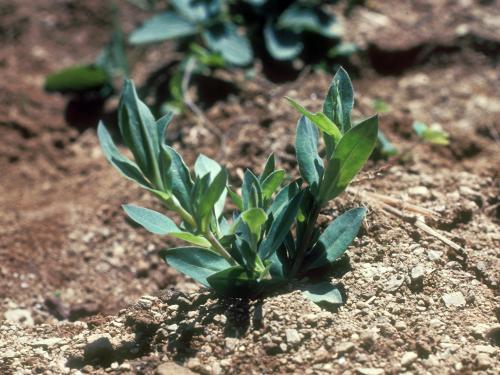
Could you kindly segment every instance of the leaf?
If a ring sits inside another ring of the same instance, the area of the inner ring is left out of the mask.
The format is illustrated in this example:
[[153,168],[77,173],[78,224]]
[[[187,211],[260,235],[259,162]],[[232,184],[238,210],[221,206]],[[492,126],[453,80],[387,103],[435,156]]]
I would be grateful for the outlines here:
[[341,25],[336,21],[335,17],[324,12],[318,7],[311,7],[299,5],[292,5],[285,10],[278,19],[278,27],[291,30],[297,33],[301,33],[305,31],[319,34],[328,38],[339,38],[342,33]]
[[98,126],[98,136],[101,148],[107,159],[124,177],[137,183],[143,188],[150,189],[151,185],[143,176],[137,165],[122,155],[114,143],[109,132],[103,122],[101,121]]
[[420,138],[433,144],[440,145],[449,145],[449,134],[440,128],[430,128],[424,123],[417,121],[413,122],[413,128],[416,133]]
[[207,46],[214,52],[221,54],[225,61],[236,66],[242,66],[249,65],[253,59],[253,52],[249,41],[246,36],[241,35],[237,30],[236,26],[229,22],[215,24],[203,31],[202,35]]
[[258,206],[258,204],[262,199],[262,192],[259,180],[248,168],[244,175],[242,187],[242,195],[243,207],[245,210],[249,208]]
[[322,131],[332,136],[337,144],[338,140],[339,141],[342,135],[340,131],[336,125],[323,113],[312,113],[308,111],[298,103],[289,97],[285,97],[296,110],[300,113],[306,117],[311,121]]
[[297,124],[296,136],[295,141],[296,158],[299,166],[300,174],[313,190],[316,190],[322,177],[324,168],[322,159],[318,156],[318,132],[312,121],[302,115]]
[[93,64],[88,65],[78,65],[63,69],[47,76],[45,82],[44,89],[49,92],[74,93],[96,90],[100,90],[104,86],[110,84],[110,79],[105,70],[100,67]]
[[172,191],[174,195],[179,201],[182,207],[189,212],[192,212],[191,196],[191,190],[193,186],[193,182],[188,169],[182,158],[174,149],[169,146],[165,146],[165,148],[168,152],[172,161],[169,171],[170,178],[172,182]]
[[303,192],[300,192],[284,206],[273,221],[266,237],[261,243],[258,250],[261,259],[265,260],[275,252],[281,245],[288,233],[294,222],[303,196]]
[[250,230],[257,238],[260,236],[261,226],[265,223],[267,219],[267,215],[263,209],[259,208],[250,208],[241,214],[242,219],[248,226]]
[[125,48],[125,35],[118,25],[112,33],[109,41],[105,47],[101,51],[96,60],[96,64],[104,70],[109,77],[123,76],[127,76],[130,74]]
[[222,168],[218,175],[214,178],[212,182],[209,186],[201,201],[198,209],[198,213],[201,218],[207,217],[211,212],[215,205],[218,201],[222,195],[226,188],[227,180],[227,172]]
[[206,239],[202,236],[195,235],[191,233],[187,232],[180,231],[178,232],[173,232],[169,233],[170,236],[176,238],[180,239],[198,246],[200,246],[204,248],[211,248],[211,243]]
[[206,249],[194,247],[178,247],[180,248],[167,249],[160,251],[160,256],[172,267],[178,271],[194,279],[194,280],[207,287],[209,286],[207,279],[210,275],[219,272],[231,266],[225,259],[214,252]]
[[132,204],[128,204],[122,206],[124,210],[131,219],[137,223],[142,226],[147,230],[152,233],[162,235],[167,235],[173,232],[181,232],[177,225],[169,218],[164,215],[153,210],[141,207]]
[[244,297],[257,296],[261,291],[258,280],[259,275],[256,273],[251,273],[241,266],[234,266],[209,276],[207,279],[208,283],[216,292],[225,296]]
[[285,177],[285,171],[281,169],[273,172],[262,182],[262,195],[264,199],[270,199],[276,190],[279,188]]
[[163,184],[160,177],[158,162],[159,148],[159,143],[158,131],[155,120],[149,109],[138,97],[132,80],[126,80],[119,106],[118,119],[120,129],[124,142],[132,152],[139,167],[143,173],[155,186],[159,190],[163,190]]
[[359,50],[358,46],[354,43],[345,42],[341,42],[333,48],[332,49],[328,51],[327,56],[330,58],[348,57],[352,55],[357,52]]
[[286,186],[279,191],[270,207],[267,210],[268,215],[276,216],[286,205],[286,204],[296,196],[300,190],[297,182],[293,182]]
[[235,192],[228,186],[227,185],[227,189],[230,197],[233,202],[240,211],[242,211],[244,210],[243,206],[243,202],[240,196]]
[[320,236],[317,242],[303,264],[303,270],[306,271],[316,268],[322,267],[340,258],[357,235],[366,212],[365,208],[360,207],[352,209],[344,213],[333,221]]
[[367,161],[376,144],[378,132],[378,116],[373,116],[363,121],[345,133],[336,147],[333,157],[329,162],[325,170],[319,193],[319,201],[324,204],[344,191],[347,186]]
[[211,183],[218,173],[219,174],[222,168],[216,161],[202,154],[200,154],[196,160],[194,168],[195,175],[199,177],[204,177],[206,174],[210,174],[210,181]]
[[185,18],[194,23],[206,22],[215,17],[216,17],[221,10],[221,0],[171,0],[170,2],[175,9]]
[[390,156],[397,155],[398,151],[396,147],[388,140],[384,133],[380,130],[379,130],[377,138],[380,149],[381,154],[385,156]]
[[273,58],[280,61],[287,60],[291,60],[298,56],[302,51],[304,46],[300,37],[297,33],[286,29],[277,29],[272,22],[268,21],[265,26],[264,31],[264,39],[267,50]]
[[354,93],[351,81],[347,72],[341,67],[336,73],[333,78],[323,105],[323,112],[327,117],[341,128],[342,133],[347,132],[351,127],[351,114],[354,103]]
[[158,138],[160,143],[165,143],[166,145],[166,133],[168,129],[168,127],[172,119],[173,119],[174,113],[170,111],[168,111],[165,115],[156,121],[156,125],[158,133]]
[[197,26],[184,18],[171,11],[168,11],[154,16],[146,21],[138,28],[131,33],[129,37],[129,42],[132,44],[141,44],[158,42],[192,35],[198,32]]
[[259,181],[262,183],[275,169],[275,157],[274,153],[271,153],[267,159],[265,165],[264,169],[262,173],[259,178]]
[[333,285],[329,282],[321,282],[314,284],[310,284],[303,287],[302,290],[303,295],[313,302],[319,305],[340,305],[344,303],[342,295],[338,287]]

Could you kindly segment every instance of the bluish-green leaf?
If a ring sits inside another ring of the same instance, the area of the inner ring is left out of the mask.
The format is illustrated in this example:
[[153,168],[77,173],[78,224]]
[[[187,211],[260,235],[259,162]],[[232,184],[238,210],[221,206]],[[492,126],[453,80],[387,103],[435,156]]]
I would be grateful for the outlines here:
[[263,181],[261,186],[262,188],[262,195],[265,200],[271,198],[275,191],[279,188],[285,177],[285,171],[281,169],[273,172]]
[[98,136],[101,148],[107,159],[123,176],[137,183],[143,188],[150,189],[151,187],[150,183],[145,179],[137,165],[133,162],[121,154],[114,143],[110,134],[105,125],[101,121],[98,126]]
[[228,268],[231,266],[225,259],[214,252],[206,249],[194,247],[182,247],[178,248],[168,249],[160,251],[160,256],[171,266],[178,271],[194,279],[194,280],[207,287],[209,286],[207,279],[210,275]]
[[320,202],[324,204],[338,195],[343,192],[350,182],[361,169],[368,159],[376,144],[378,132],[378,119],[376,115],[363,121],[344,134],[336,148],[333,157],[329,162],[325,170],[323,179],[320,187],[319,198]]
[[342,33],[341,25],[336,21],[335,16],[326,13],[316,6],[312,6],[292,5],[282,13],[278,20],[278,25],[279,27],[291,30],[297,33],[301,33],[305,31],[319,34],[328,38],[339,38]]
[[193,186],[193,182],[188,169],[182,158],[174,149],[169,146],[165,146],[166,150],[168,151],[172,161],[169,172],[172,183],[172,192],[178,200],[183,208],[192,213],[191,190]]
[[351,128],[351,114],[354,103],[354,93],[351,81],[347,72],[341,67],[336,73],[333,78],[323,105],[323,112],[329,119],[339,126],[343,134]]
[[319,128],[323,132],[330,135],[334,139],[336,144],[340,139],[342,134],[336,124],[329,119],[324,113],[313,113],[308,111],[298,103],[289,97],[285,97],[296,110],[300,113],[306,117]]
[[170,2],[180,15],[190,21],[194,23],[203,23],[208,21],[214,17],[218,15],[221,10],[221,0],[171,0]]
[[53,92],[69,93],[72,92],[76,93],[93,90],[98,90],[110,83],[110,79],[106,72],[101,68],[92,64],[90,65],[78,65],[63,69],[47,76],[44,87],[46,91]]
[[258,252],[262,260],[268,259],[267,258],[280,247],[288,232],[294,223],[303,195],[302,193],[299,193],[282,208],[273,221],[266,237],[259,246]]
[[272,57],[277,60],[292,60],[300,54],[303,49],[303,44],[299,35],[291,30],[283,29],[277,29],[272,22],[267,22],[264,29],[264,39],[267,50]]
[[120,129],[124,142],[132,152],[139,167],[143,173],[155,186],[158,190],[162,190],[162,183],[159,171],[158,161],[159,149],[159,143],[158,131],[154,117],[149,109],[138,97],[132,80],[126,80],[119,106],[118,119]]
[[242,187],[242,197],[243,207],[245,210],[252,207],[257,207],[258,203],[262,201],[262,192],[260,183],[258,178],[248,169],[245,172]]
[[208,174],[210,175],[210,182],[212,182],[215,177],[219,174],[222,168],[219,163],[212,159],[202,154],[200,154],[195,162],[194,169],[196,176],[200,177],[200,178]]
[[318,154],[318,131],[311,120],[302,115],[297,124],[295,143],[296,155],[301,175],[313,190],[316,190],[322,177],[324,168],[323,161]]
[[138,28],[131,33],[129,37],[129,42],[132,44],[140,44],[151,43],[188,36],[198,33],[197,25],[171,11],[166,11],[166,12],[156,15],[146,21]]
[[311,253],[306,259],[303,267],[304,271],[324,266],[340,258],[357,235],[366,212],[366,208],[359,208],[351,209],[335,219],[325,230],[320,236]]
[[174,113],[170,111],[168,111],[165,115],[156,121],[156,125],[158,133],[158,138],[160,143],[166,143],[166,140],[168,127],[172,119],[173,119]]
[[204,30],[202,35],[207,46],[214,52],[221,54],[225,61],[236,66],[242,66],[249,65],[253,59],[253,52],[248,38],[240,33],[234,24],[227,22],[222,24],[216,24],[205,30]]
[[240,196],[228,186],[227,189],[227,190],[232,201],[240,211],[244,211],[243,202]]
[[297,182],[293,182],[288,185],[282,188],[278,193],[274,199],[271,205],[267,210],[268,215],[272,215],[275,217],[287,204],[291,200],[298,194],[299,190],[299,186]]
[[262,183],[275,169],[275,157],[274,153],[271,153],[267,159],[265,165],[264,169],[259,177],[259,181]]
[[302,292],[304,296],[313,302],[319,305],[340,305],[344,303],[343,298],[341,292],[337,286],[333,285],[329,282],[319,282],[321,283],[309,284],[302,287]]
[[177,225],[169,218],[162,214],[153,210],[141,207],[132,204],[128,204],[122,206],[124,210],[131,219],[137,223],[142,226],[147,230],[152,233],[162,235],[167,235],[172,232],[181,232]]
[[378,135],[378,141],[380,149],[381,154],[385,156],[390,156],[397,155],[398,151],[396,147],[392,144],[381,130],[379,130]]
[[198,213],[202,218],[207,216],[210,213],[225,191],[227,182],[227,172],[222,168],[213,180],[206,191],[199,204]]

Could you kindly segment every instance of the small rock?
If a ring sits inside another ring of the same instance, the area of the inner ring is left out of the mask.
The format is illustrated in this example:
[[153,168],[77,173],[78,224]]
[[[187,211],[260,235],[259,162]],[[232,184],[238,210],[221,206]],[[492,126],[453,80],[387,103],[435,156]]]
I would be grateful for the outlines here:
[[15,358],[17,356],[16,352],[10,349],[9,349],[2,353],[2,358],[4,359],[8,359]]
[[114,355],[114,349],[110,340],[109,335],[103,335],[95,334],[97,335],[92,335],[87,338],[87,344],[84,348],[84,356],[87,361],[93,362],[96,360],[103,364],[109,364],[113,362],[112,359]]
[[442,297],[443,301],[447,307],[453,307],[451,306],[461,307],[466,305],[466,301],[462,293],[460,292],[454,292],[452,293],[448,293],[443,295]]
[[285,331],[286,339],[287,343],[292,345],[300,343],[301,339],[299,334],[297,330],[295,329],[286,329]]
[[48,338],[46,339],[36,340],[31,343],[30,345],[36,347],[44,347],[49,348],[55,346],[59,346],[65,343],[65,340],[61,338]]
[[239,340],[235,338],[231,338],[229,337],[225,339],[225,345],[226,349],[231,350],[231,351],[235,349],[239,342]]
[[429,191],[427,187],[423,186],[418,186],[410,188],[409,187],[408,192],[409,194],[415,196],[425,196],[429,195]]
[[399,321],[395,323],[395,327],[398,331],[402,331],[406,329],[407,327],[406,323],[402,321]]
[[173,362],[167,362],[169,363],[164,363],[158,366],[155,373],[157,375],[192,375],[195,373],[194,372]]
[[485,370],[491,367],[492,363],[491,359],[489,355],[485,353],[479,353],[476,358],[476,361],[478,369],[483,370]]
[[32,326],[34,325],[34,321],[33,319],[30,311],[25,309],[19,309],[15,308],[17,309],[13,309],[7,310],[4,314],[4,316],[6,320],[12,322],[17,323],[24,326]]
[[481,353],[494,354],[496,350],[493,346],[489,345],[476,345],[475,348],[477,352]]
[[427,256],[430,261],[435,261],[439,259],[443,256],[443,252],[441,251],[433,250],[429,250]]
[[379,368],[360,368],[356,370],[358,374],[363,375],[382,375],[384,374],[384,370]]
[[424,266],[420,264],[412,268],[411,273],[411,277],[412,281],[417,281],[423,279],[423,278],[425,274],[425,268],[423,267]]
[[339,353],[347,353],[353,350],[355,346],[354,343],[350,342],[345,342],[341,343],[337,346],[336,351]]
[[316,363],[320,363],[325,362],[330,358],[330,354],[324,347],[320,347],[315,353],[315,357],[314,360]]
[[388,281],[386,284],[385,289],[386,291],[390,292],[394,292],[398,290],[402,285],[404,281],[404,277],[403,277],[400,275],[393,275]]
[[417,353],[413,352],[405,352],[401,358],[401,364],[404,368],[405,367],[413,363],[418,357]]

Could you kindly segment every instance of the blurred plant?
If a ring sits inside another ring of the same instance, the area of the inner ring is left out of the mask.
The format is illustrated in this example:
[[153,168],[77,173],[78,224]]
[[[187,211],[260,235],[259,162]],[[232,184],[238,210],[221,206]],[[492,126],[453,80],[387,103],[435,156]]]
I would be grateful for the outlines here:
[[[321,210],[333,199],[342,193],[367,160],[376,144],[378,125],[377,117],[373,116],[354,125],[351,119],[354,97],[351,82],[345,70],[341,69],[334,76],[323,105],[323,112],[313,114],[291,99],[287,99],[302,115],[298,122],[295,144],[297,161],[302,178],[282,186],[288,179],[284,170],[276,168],[275,157],[270,154],[259,176],[246,169],[240,195],[228,183],[228,172],[213,159],[200,154],[190,171],[176,150],[164,143],[172,112],[156,121],[147,106],[139,100],[132,82],[126,81],[119,108],[119,126],[124,144],[130,149],[135,161],[130,160],[119,152],[105,126],[101,123],[97,129],[102,148],[108,160],[126,177],[134,181],[157,197],[169,211],[176,213],[182,219],[179,225],[161,213],[134,205],[125,205],[124,209],[130,218],[152,233],[174,237],[189,242],[191,246],[162,250],[160,254],[170,266],[223,295],[238,296],[256,296],[291,281],[316,303],[342,303],[339,289],[328,282],[306,284],[303,278],[310,272],[318,273],[341,256],[356,236],[365,214],[365,208],[354,208],[337,217],[322,233],[316,224]],[[223,215],[227,195],[237,209],[227,218]],[[319,152],[320,135],[326,148]]]
[[424,122],[415,121],[413,124],[413,128],[418,137],[419,137],[423,140],[432,144],[439,145],[449,145],[449,134],[442,129],[439,125],[434,125],[436,126],[428,127]]
[[[398,149],[390,141],[383,132],[383,131],[379,129],[378,136],[378,141],[377,146],[378,156],[381,156],[385,158],[399,154],[398,153]],[[391,108],[389,104],[381,99],[375,99],[372,104],[373,109],[378,113],[382,114],[390,112]]]

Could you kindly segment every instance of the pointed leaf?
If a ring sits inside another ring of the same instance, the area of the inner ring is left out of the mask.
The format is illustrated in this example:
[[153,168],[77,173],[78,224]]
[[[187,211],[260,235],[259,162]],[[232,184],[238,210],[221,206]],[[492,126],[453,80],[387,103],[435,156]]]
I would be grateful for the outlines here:
[[221,169],[208,188],[201,201],[198,210],[198,214],[202,217],[206,217],[212,210],[224,192],[226,188],[227,180],[227,172],[223,169]]
[[194,247],[181,247],[179,248],[168,249],[160,251],[160,256],[171,266],[178,271],[192,278],[201,284],[207,287],[210,286],[206,278],[231,266],[223,257],[210,250]]
[[172,232],[168,234],[169,236],[180,239],[198,246],[200,246],[204,248],[211,248],[211,246],[210,242],[206,239],[204,237],[192,234],[193,233],[178,231],[180,232]]
[[340,127],[343,133],[347,132],[351,127],[351,114],[354,103],[354,93],[351,81],[347,72],[341,67],[336,73],[333,78],[323,105],[323,111],[328,118]]
[[244,66],[250,64],[253,58],[253,52],[249,41],[247,37],[240,34],[235,25],[229,22],[215,24],[205,30],[202,35],[207,46],[214,52],[221,54],[225,61],[236,66]]
[[110,79],[106,72],[101,67],[91,64],[93,65],[78,65],[63,69],[47,76],[44,87],[45,90],[49,92],[59,92],[63,93],[78,92],[97,90],[110,83]]
[[366,212],[365,208],[360,207],[347,211],[333,221],[320,236],[310,255],[306,259],[303,267],[304,271],[325,266],[341,257],[357,235]]
[[191,197],[191,190],[193,187],[193,183],[188,169],[182,158],[174,149],[169,146],[164,146],[170,155],[172,162],[169,171],[170,179],[172,182],[172,192],[179,201],[182,207],[189,212],[192,212]]
[[248,226],[251,232],[258,237],[260,234],[261,226],[265,223],[267,219],[267,215],[263,209],[259,208],[250,208],[241,214],[242,219]]
[[262,195],[265,200],[271,198],[275,191],[279,188],[285,177],[285,171],[280,169],[275,171],[268,176],[262,183]]
[[319,282],[321,283],[312,284],[304,286],[302,290],[303,295],[313,302],[319,305],[340,305],[344,303],[343,298],[341,292],[337,286],[333,285],[329,282]]
[[275,157],[274,153],[271,153],[267,159],[265,165],[264,169],[262,173],[259,178],[259,181],[262,183],[275,169]]
[[324,173],[324,177],[320,187],[319,198],[321,203],[324,204],[344,191],[347,186],[367,161],[375,146],[377,141],[378,127],[378,119],[376,115],[363,121],[343,135],[335,150],[333,157],[329,162],[327,167]]
[[132,204],[128,204],[122,206],[124,210],[131,219],[152,233],[162,235],[167,235],[172,232],[179,232],[181,231],[175,223],[170,219],[164,215],[160,213],[153,210],[141,207]]
[[302,115],[297,125],[295,144],[296,155],[301,175],[313,190],[316,190],[323,175],[323,161],[318,154],[318,131],[311,121]]
[[272,22],[267,22],[264,29],[264,39],[267,50],[272,57],[277,60],[291,60],[298,56],[302,51],[304,46],[300,37],[299,34],[287,29],[277,29]]
[[188,36],[198,33],[196,25],[173,12],[169,11],[154,16],[146,21],[138,28],[130,34],[129,41],[132,44],[140,44],[151,43]]

